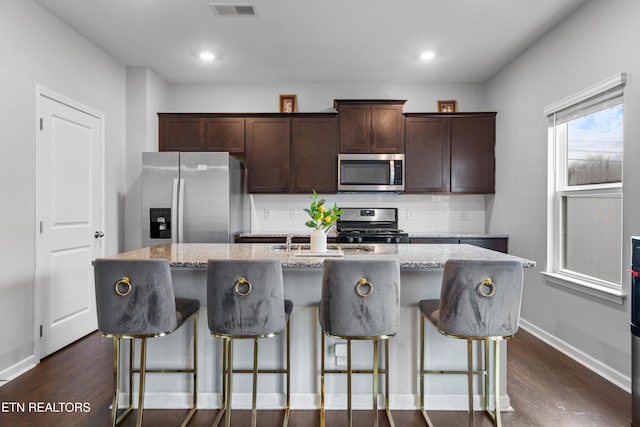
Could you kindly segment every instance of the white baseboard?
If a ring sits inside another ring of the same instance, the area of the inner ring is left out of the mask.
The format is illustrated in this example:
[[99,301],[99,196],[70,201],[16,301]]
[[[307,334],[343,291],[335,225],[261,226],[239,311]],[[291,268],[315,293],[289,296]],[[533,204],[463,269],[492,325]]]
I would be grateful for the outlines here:
[[[188,393],[152,393],[145,393],[144,408],[153,409],[173,408],[180,409],[190,408],[192,396]],[[426,410],[452,410],[463,411],[467,410],[468,402],[466,394],[456,395],[443,394],[439,395],[428,394],[426,398],[425,406]],[[320,396],[316,394],[294,393],[291,396],[291,408],[297,410],[316,410],[320,408]],[[417,395],[409,394],[391,394],[389,401],[390,410],[415,410],[419,408],[419,399]],[[258,393],[257,408],[261,410],[280,409],[284,408],[284,395],[280,393]],[[221,393],[198,393],[198,409],[219,409],[221,405]],[[343,393],[328,393],[325,398],[325,409],[330,410],[347,410],[347,396]],[[372,410],[372,400],[370,394],[362,393],[352,395],[352,406],[354,410]],[[233,393],[232,408],[245,410],[251,409],[252,397],[250,393]],[[503,395],[500,402],[503,411],[512,411],[509,396]],[[479,410],[482,404],[480,395],[474,395],[474,407]],[[119,405],[128,405],[128,394],[122,392]],[[378,402],[378,408],[384,408],[384,400],[380,394]],[[134,392],[133,402],[136,407],[138,395]]]
[[0,372],[0,386],[6,384],[15,378],[33,368],[38,364],[34,355],[30,355],[24,359]]
[[623,374],[571,345],[540,328],[521,318],[520,326],[525,330],[562,353],[584,366],[608,381],[631,394],[631,377]]

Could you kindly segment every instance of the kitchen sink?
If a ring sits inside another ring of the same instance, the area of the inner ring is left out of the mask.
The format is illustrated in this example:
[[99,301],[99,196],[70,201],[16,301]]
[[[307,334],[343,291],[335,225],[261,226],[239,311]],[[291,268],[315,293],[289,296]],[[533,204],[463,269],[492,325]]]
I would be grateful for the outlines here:
[[[375,245],[371,244],[344,245],[332,244],[327,244],[327,250],[332,251],[336,251],[341,249],[345,253],[371,253],[376,252]],[[290,249],[292,252],[301,251],[310,251],[310,244],[291,244]],[[276,244],[271,246],[271,249],[277,251],[282,251],[287,249],[287,244]]]

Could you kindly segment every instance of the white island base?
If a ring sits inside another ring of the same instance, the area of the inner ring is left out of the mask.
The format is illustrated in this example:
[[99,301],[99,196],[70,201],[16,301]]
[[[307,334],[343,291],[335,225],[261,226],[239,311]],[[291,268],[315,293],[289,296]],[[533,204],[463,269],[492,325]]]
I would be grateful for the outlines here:
[[[206,291],[206,259],[211,258],[280,258],[283,264],[285,298],[293,300],[294,308],[291,323],[291,409],[320,409],[320,331],[317,306],[321,295],[322,259],[300,257],[271,250],[271,245],[261,244],[217,245],[174,245],[121,253],[117,258],[168,258],[171,263],[176,297],[197,298],[201,303],[198,331],[198,407],[202,409],[216,409],[221,407],[221,340],[210,336],[207,322]],[[416,410],[419,405],[419,300],[439,298],[443,262],[450,258],[515,259],[509,255],[465,245],[377,245],[395,247],[395,251],[361,255],[344,255],[348,257],[397,257],[401,265],[401,313],[399,333],[390,340],[390,406],[392,410]],[[184,374],[147,374],[145,408],[188,408],[190,404],[190,379]],[[148,340],[147,368],[165,367],[180,368],[191,360],[192,322],[186,322],[184,326],[170,336]],[[425,408],[436,410],[465,410],[468,406],[466,375],[425,375]],[[425,369],[466,370],[466,341],[443,337],[427,322],[425,326],[427,354]],[[258,378],[258,409],[278,409],[284,406],[285,376],[273,374],[261,374]],[[267,369],[284,366],[284,333],[277,337],[260,340],[259,367]],[[346,409],[346,375],[326,375],[325,384],[327,409]],[[353,377],[353,409],[371,409],[371,375],[359,374]],[[251,374],[235,374],[233,386],[233,409],[247,409],[251,407]],[[353,341],[353,369],[370,369],[372,362],[371,342]],[[244,369],[252,368],[252,340],[238,340],[234,346],[234,367]],[[506,386],[506,342],[501,347],[501,406],[505,411],[511,408]],[[333,346],[338,341],[326,338],[326,369],[336,368]],[[481,378],[478,374],[474,396],[476,408],[481,408]],[[120,399],[124,405],[128,400],[127,380],[123,374]],[[476,364],[481,362],[480,343],[475,343]],[[521,259],[525,267],[532,267],[536,263]],[[379,389],[384,390],[384,376],[380,376]],[[385,403],[379,395],[379,408]]]

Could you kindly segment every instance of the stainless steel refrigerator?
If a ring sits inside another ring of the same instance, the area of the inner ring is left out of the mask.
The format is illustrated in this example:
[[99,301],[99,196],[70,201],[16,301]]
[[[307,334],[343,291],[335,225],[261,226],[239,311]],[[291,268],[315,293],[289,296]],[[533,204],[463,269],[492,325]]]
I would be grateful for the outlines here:
[[246,190],[246,170],[242,162],[226,153],[218,152],[142,152],[142,208],[143,212],[142,237],[143,247],[167,243],[232,243],[235,234],[249,230],[249,208]]

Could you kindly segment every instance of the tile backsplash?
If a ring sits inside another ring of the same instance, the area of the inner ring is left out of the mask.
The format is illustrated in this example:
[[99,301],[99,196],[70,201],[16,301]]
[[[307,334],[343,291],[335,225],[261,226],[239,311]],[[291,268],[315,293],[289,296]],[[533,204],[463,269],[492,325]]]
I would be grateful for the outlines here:
[[[342,193],[340,194],[321,195],[331,205],[336,202],[339,207],[398,207],[399,227],[409,233],[485,233],[485,195],[414,195],[373,193],[369,194],[357,193]],[[251,233],[306,233],[310,231],[304,224],[309,216],[302,210],[310,205],[310,195],[252,194],[251,199]]]

